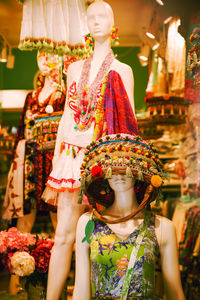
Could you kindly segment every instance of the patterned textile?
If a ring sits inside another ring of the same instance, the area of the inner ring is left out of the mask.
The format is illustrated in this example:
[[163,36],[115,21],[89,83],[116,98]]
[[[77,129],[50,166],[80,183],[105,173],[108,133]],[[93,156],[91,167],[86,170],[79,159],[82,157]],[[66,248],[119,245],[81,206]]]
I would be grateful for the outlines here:
[[25,148],[25,142],[27,142],[23,139],[18,142],[15,153],[15,157],[12,162],[8,176],[7,181],[6,193],[5,194],[4,202],[3,207],[4,205],[5,210],[3,210],[2,219],[9,220],[13,219],[11,218],[22,217],[23,215],[23,195],[24,191],[23,186],[24,162]]
[[144,224],[147,224],[145,235],[139,249],[133,270],[128,295],[128,299],[161,299],[155,295],[155,271],[156,261],[159,257],[159,249],[155,232],[155,216],[150,212],[146,212],[144,220],[125,240],[120,239],[108,226],[108,225],[100,221],[93,217],[95,224],[95,228],[90,238],[91,239],[90,248],[91,274],[91,281],[92,299],[120,299],[123,284],[125,276],[133,246],[135,247],[135,242],[138,235],[143,230]]
[[184,224],[182,230],[182,238],[179,244],[179,262],[182,268],[181,275],[182,284],[186,298],[186,299],[191,300],[200,300],[200,280],[199,276],[200,264],[200,251],[199,247],[200,227],[199,228],[200,220],[200,206],[191,206],[187,211],[185,215],[185,219]]
[[98,130],[98,134],[95,135],[95,140],[99,138],[103,135],[118,133],[125,133],[134,135],[138,135],[138,131],[137,122],[134,114],[126,91],[124,85],[120,76],[117,72],[112,70],[106,77],[104,81],[102,86],[100,98],[97,108],[97,112],[95,118],[95,130]]
[[[137,122],[130,104],[128,96],[121,78],[117,72],[112,70],[107,75],[97,89],[97,94],[95,108],[94,122],[87,130],[79,131],[74,128],[76,124],[74,117],[76,113],[77,103],[76,104],[77,92],[77,83],[73,81],[68,90],[68,102],[65,108],[65,111],[62,117],[56,142],[56,146],[54,154],[54,158],[57,157],[54,167],[48,179],[47,184],[48,190],[46,189],[43,195],[44,200],[48,203],[56,203],[55,192],[63,192],[67,190],[70,192],[74,191],[80,188],[80,168],[83,161],[85,149],[91,142],[107,134],[116,133],[127,133],[134,135],[138,134]],[[73,149],[75,147],[80,148],[74,156]]]
[[[41,196],[45,187],[45,183],[51,170],[54,149],[46,150],[40,149],[40,141],[38,135],[34,135],[36,120],[40,115],[46,117],[50,123],[54,118],[54,114],[58,114],[60,111],[60,118],[63,112],[65,103],[65,93],[62,93],[60,97],[56,91],[52,94],[41,104],[39,103],[38,98],[42,89],[28,93],[25,102],[19,125],[18,133],[15,144],[13,157],[15,157],[15,150],[19,140],[26,139],[24,163],[24,174],[23,183],[24,187],[23,210],[23,214],[29,214],[32,208],[36,208],[39,210],[50,210],[55,211],[54,207],[41,201]],[[54,131],[51,135],[49,131],[42,131],[42,140],[55,141],[57,132]],[[51,114],[46,114],[45,108],[51,103],[54,112]]]

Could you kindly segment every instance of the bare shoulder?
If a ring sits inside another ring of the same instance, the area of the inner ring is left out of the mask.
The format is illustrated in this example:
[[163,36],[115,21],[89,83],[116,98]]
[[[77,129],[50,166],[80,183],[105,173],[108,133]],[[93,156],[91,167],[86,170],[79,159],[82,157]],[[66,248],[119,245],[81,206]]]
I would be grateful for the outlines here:
[[128,73],[132,74],[133,72],[131,67],[127,64],[123,63],[116,59],[115,59],[113,64],[113,68],[120,74],[120,73],[125,74],[123,73]]
[[78,222],[78,226],[82,226],[81,227],[83,226],[84,229],[86,227],[84,227],[91,218],[91,213],[87,212],[83,214],[82,214],[79,219]]
[[78,61],[71,63],[68,68],[67,73],[67,86],[69,87],[73,81],[74,81],[78,82],[80,77],[81,72],[83,63],[83,60],[78,60]]
[[72,74],[78,70],[80,70],[81,66],[82,67],[84,60],[78,60],[78,61],[71,63],[68,68],[67,74],[70,75],[72,72]]

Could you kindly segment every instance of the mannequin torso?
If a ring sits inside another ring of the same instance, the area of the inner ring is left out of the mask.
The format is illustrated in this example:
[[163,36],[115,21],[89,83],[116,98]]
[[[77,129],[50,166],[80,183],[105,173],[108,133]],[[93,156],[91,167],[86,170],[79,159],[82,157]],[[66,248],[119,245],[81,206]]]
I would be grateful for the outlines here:
[[[134,113],[135,109],[134,107],[133,88],[134,88],[133,83],[134,79],[133,78],[133,74],[132,70],[130,66],[121,62],[116,59],[114,59],[114,60],[110,67],[108,72],[112,70],[116,71],[120,76],[121,77],[123,82],[130,101],[133,111]],[[79,82],[81,74],[81,71],[83,67],[84,62],[85,61],[81,60],[71,64],[68,69],[68,77],[67,75],[68,81],[66,82],[68,83],[68,89],[74,80],[77,84]],[[93,59],[92,62],[90,71],[89,82],[91,83],[92,81],[95,77],[105,56],[101,56],[98,60]]]

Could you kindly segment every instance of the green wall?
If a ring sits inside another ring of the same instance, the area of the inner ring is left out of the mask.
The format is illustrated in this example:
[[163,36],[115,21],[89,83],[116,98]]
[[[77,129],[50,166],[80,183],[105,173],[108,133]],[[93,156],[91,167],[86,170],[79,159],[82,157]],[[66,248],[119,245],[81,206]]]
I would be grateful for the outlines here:
[[[0,89],[26,89],[30,90],[33,89],[33,79],[36,72],[38,70],[36,57],[37,55],[37,51],[21,51],[17,49],[13,49],[13,53],[15,56],[15,69],[7,69],[5,63],[0,63]],[[145,97],[145,90],[147,85],[148,73],[148,67],[141,67],[141,66],[137,57],[137,53],[139,52],[139,47],[118,47],[114,48],[115,55],[116,53],[118,58],[122,62],[129,64],[132,68],[134,75],[134,90],[135,104],[136,110],[145,107],[144,99]]]
[[145,96],[145,91],[147,86],[148,76],[148,67],[142,67],[138,59],[137,54],[139,53],[140,49],[139,47],[118,47],[113,49],[116,54],[118,55],[117,58],[118,60],[131,66],[134,76],[134,94],[135,106],[136,110],[141,109],[146,107],[144,100]]
[[29,89],[27,90],[33,89],[33,79],[36,72],[38,68],[37,65],[36,57],[37,53],[36,51],[21,51],[18,49],[13,49],[12,53],[15,55],[15,65],[14,69],[7,69],[6,67],[6,63],[0,63],[1,67],[3,70],[3,79],[2,76],[0,77],[1,83],[0,85],[1,89]]

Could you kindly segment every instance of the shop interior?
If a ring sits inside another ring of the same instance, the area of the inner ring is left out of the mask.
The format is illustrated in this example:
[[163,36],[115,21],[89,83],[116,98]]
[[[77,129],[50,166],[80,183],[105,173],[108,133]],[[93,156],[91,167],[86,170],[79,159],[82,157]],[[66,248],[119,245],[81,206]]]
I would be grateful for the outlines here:
[[[49,239],[49,248],[52,248],[57,220],[56,208],[40,202],[37,207],[34,203],[34,194],[37,189],[35,175],[31,176],[33,169],[38,169],[38,182],[42,181],[37,197],[41,198],[51,167],[46,165],[48,171],[42,169],[46,161],[30,159],[40,150],[32,142],[43,145],[44,139],[44,132],[48,132],[49,148],[43,151],[50,152],[48,159],[52,160],[59,122],[64,109],[67,86],[67,71],[70,64],[90,56],[93,50],[93,45],[88,33],[85,21],[87,8],[93,1],[59,0],[55,11],[47,9],[49,0],[45,1],[31,0],[0,0],[0,217],[0,299],[18,299],[23,300],[46,299],[45,288],[39,291],[37,280],[42,281],[44,286],[48,275],[48,268],[32,276],[21,277],[17,288],[12,289],[11,283],[13,275],[9,268],[9,250],[4,243],[4,236],[11,228],[17,228],[18,218],[30,213],[30,205],[35,205],[33,218],[22,224],[19,231],[30,234],[29,239],[33,236]],[[151,202],[152,211],[173,221],[176,231],[179,262],[181,278],[185,299],[196,300],[200,299],[200,281],[199,277],[200,261],[200,131],[200,4],[198,0],[185,1],[161,0],[105,0],[113,9],[116,28],[113,32],[112,49],[117,59],[131,67],[134,77],[134,92],[135,114],[138,125],[139,134],[144,140],[152,142],[164,166],[164,170],[168,172],[168,177],[162,187],[162,195],[159,202]],[[38,53],[50,54],[51,58],[49,62],[50,68],[59,68],[58,73],[54,74],[54,82],[51,86],[52,92],[56,91],[59,105],[50,122],[51,110],[51,100],[48,100],[49,112],[46,107],[41,118],[37,114],[33,125],[28,118],[27,99],[36,97],[47,83],[44,72],[39,68]],[[22,188],[18,186],[16,190],[10,186],[19,184],[11,175],[15,161],[13,155],[17,153],[20,160],[22,140],[26,142],[25,155],[26,159],[17,176],[24,176]],[[75,277],[75,246],[74,246],[70,271],[60,299],[72,299]],[[23,208],[18,207],[15,202],[9,202],[16,197],[16,193],[22,193],[26,200]],[[28,290],[27,283],[31,279],[37,283]],[[35,142],[29,135],[33,128]],[[10,237],[20,233],[10,230]],[[78,6],[82,9],[77,16],[76,11]],[[80,17],[79,24],[74,20]]]

